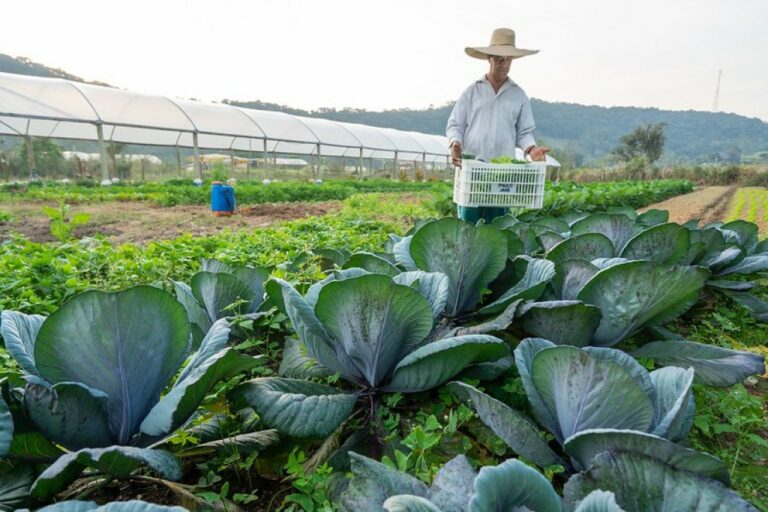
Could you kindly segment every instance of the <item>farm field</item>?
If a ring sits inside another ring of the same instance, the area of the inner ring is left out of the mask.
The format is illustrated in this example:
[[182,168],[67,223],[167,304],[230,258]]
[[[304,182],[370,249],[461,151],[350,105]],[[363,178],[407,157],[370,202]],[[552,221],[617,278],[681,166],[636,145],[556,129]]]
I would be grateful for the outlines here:
[[[592,490],[610,490],[627,511],[660,507],[666,498],[657,485],[683,490],[678,503],[722,503],[729,510],[768,510],[768,433],[766,426],[768,307],[768,251],[760,191],[711,187],[695,190],[679,181],[651,191],[649,184],[549,188],[543,212],[499,218],[493,225],[474,227],[450,218],[443,190],[356,194],[340,200],[257,205],[253,214],[214,219],[205,206],[160,207],[145,201],[80,201],[66,215],[90,214],[84,226],[54,235],[42,208],[51,198],[17,198],[0,204],[4,217],[0,250],[0,305],[5,349],[0,348],[0,424],[16,426],[11,435],[0,435],[0,477],[14,484],[15,495],[0,484],[0,509],[85,498],[99,502],[134,499],[198,509],[277,511],[380,510],[388,497],[387,510],[455,510],[474,484],[492,491],[505,478],[528,481],[529,509],[556,510],[605,496]],[[53,339],[82,354],[105,352],[106,344],[124,337],[141,349],[125,345],[127,366],[115,371],[106,363],[51,363]],[[142,382],[166,360],[168,369],[149,394],[134,388],[145,404],[119,421],[107,404],[122,403],[126,395],[110,382]],[[56,416],[43,380],[53,385],[67,414]],[[65,417],[100,417],[108,420],[74,428]],[[140,356],[151,347],[162,347],[169,356],[151,361]],[[111,318],[112,304],[121,304],[121,320]],[[123,332],[112,341],[105,322]],[[607,384],[593,385],[595,367]],[[712,229],[703,225],[716,220],[729,222]],[[140,335],[137,324],[152,326]]]

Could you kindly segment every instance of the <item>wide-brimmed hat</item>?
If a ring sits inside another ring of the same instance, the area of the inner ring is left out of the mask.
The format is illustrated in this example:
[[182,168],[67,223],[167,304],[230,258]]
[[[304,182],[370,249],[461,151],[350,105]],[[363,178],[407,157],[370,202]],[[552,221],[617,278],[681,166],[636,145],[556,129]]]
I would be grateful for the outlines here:
[[490,45],[486,47],[466,47],[465,52],[471,57],[485,60],[490,56],[494,56],[518,58],[537,53],[540,50],[533,50],[518,48],[515,45],[515,32],[507,28],[498,28],[493,31],[491,38]]

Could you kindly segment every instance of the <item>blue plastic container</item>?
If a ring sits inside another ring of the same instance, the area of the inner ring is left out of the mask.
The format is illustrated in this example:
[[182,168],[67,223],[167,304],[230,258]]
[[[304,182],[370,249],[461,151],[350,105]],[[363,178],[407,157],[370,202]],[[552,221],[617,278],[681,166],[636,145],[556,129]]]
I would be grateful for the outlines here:
[[211,209],[214,216],[227,216],[232,215],[235,209],[235,197],[233,187],[226,185],[217,181],[212,183],[211,192]]

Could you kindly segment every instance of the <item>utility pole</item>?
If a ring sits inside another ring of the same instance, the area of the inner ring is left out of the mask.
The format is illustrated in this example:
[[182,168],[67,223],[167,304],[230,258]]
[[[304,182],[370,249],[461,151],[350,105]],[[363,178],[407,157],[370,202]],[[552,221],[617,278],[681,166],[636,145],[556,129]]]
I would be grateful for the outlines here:
[[722,70],[718,70],[718,76],[716,89],[714,98],[713,111],[714,112],[718,112],[719,110],[719,104],[718,106],[719,100],[720,84],[721,80]]

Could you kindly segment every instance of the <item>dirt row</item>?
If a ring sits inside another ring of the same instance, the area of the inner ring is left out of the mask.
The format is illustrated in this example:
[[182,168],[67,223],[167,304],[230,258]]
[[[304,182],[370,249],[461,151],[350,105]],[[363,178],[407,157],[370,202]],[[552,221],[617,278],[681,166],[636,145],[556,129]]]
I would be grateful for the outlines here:
[[727,215],[730,202],[738,187],[712,186],[699,188],[693,192],[668,199],[641,209],[639,211],[646,211],[650,209],[658,209],[670,211],[669,221],[681,224],[694,219],[699,219],[699,224],[703,225],[715,221],[723,221]]
[[[73,213],[87,213],[90,217],[88,223],[74,231],[77,238],[102,234],[118,244],[130,242],[140,244],[155,240],[172,239],[187,233],[197,236],[216,234],[225,230],[249,229],[268,226],[277,222],[327,214],[341,209],[341,203],[337,201],[306,203],[278,203],[262,204],[241,210],[229,217],[214,217],[208,206],[186,206],[164,207],[138,202],[117,202],[81,205],[72,208]],[[57,240],[50,232],[50,221],[42,211],[43,202],[0,203],[0,209],[11,214],[11,221],[0,222],[0,240],[5,240],[14,232],[22,234],[32,241],[48,242]]]

